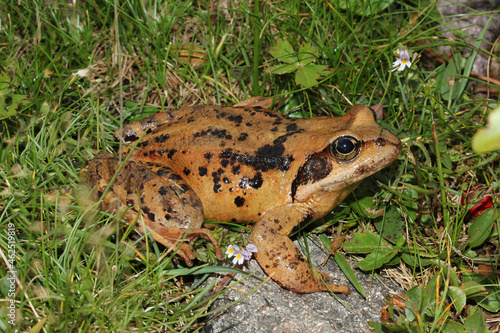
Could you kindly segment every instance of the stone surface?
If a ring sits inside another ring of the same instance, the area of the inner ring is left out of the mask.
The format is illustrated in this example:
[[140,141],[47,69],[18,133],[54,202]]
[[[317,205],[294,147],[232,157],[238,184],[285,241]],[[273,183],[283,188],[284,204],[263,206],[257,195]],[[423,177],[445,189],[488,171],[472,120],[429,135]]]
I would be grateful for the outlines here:
[[[330,274],[330,282],[341,284],[348,284],[351,289],[350,296],[340,295],[334,296],[328,293],[297,294],[279,287],[274,281],[270,280],[254,293],[232,306],[217,313],[213,317],[208,319],[203,332],[237,332],[241,333],[250,332],[341,332],[347,333],[368,331],[367,321],[380,321],[380,309],[385,305],[384,296],[391,292],[402,292],[392,281],[384,279],[382,284],[375,276],[367,274],[355,269],[356,276],[367,293],[367,298],[363,298],[350,284],[331,257],[324,267],[318,267],[328,253],[309,240],[309,249],[312,262],[317,267]],[[211,308],[212,311],[247,295],[262,282],[257,279],[250,277],[233,286],[230,290],[220,297]],[[266,276],[256,261],[251,259],[244,270],[264,280]],[[241,279],[244,275],[236,275],[235,280]]]
[[[439,0],[436,7],[443,17],[446,24],[442,28],[444,36],[458,40],[464,40],[470,44],[473,45],[490,18],[492,18],[480,47],[490,52],[493,44],[500,34],[500,12],[497,10],[500,6],[500,0]],[[487,76],[488,57],[479,52],[475,60],[472,71],[480,75]],[[490,63],[490,77],[500,78],[500,65],[496,60],[492,59]],[[441,47],[440,52],[445,55],[448,55],[450,51],[449,47]],[[470,49],[463,51],[463,57],[467,57],[472,53]],[[452,29],[459,29],[459,35],[453,33]]]

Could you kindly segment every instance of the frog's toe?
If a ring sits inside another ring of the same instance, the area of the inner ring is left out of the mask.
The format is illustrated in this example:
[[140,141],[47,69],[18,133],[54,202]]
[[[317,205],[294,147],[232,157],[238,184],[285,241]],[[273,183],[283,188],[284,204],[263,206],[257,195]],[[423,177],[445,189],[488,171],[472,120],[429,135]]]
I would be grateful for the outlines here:
[[216,256],[218,260],[224,260],[224,256],[217,241],[213,235],[211,231],[205,228],[201,228],[197,229],[189,230],[186,237],[190,239],[196,237],[201,236],[205,238],[211,242],[213,244],[215,251]]
[[217,259],[221,260],[225,259],[217,241],[210,230],[202,228],[189,230],[187,229],[164,227],[150,221],[145,221],[146,227],[156,241],[170,250],[174,250],[177,249],[177,253],[186,263],[186,265],[191,266],[193,265],[192,260],[196,258],[195,254],[193,251],[192,247],[184,242],[186,239],[190,239],[201,236],[209,240],[213,245],[215,249]]
[[341,293],[345,295],[349,295],[350,294],[350,290],[347,286],[343,285],[332,284],[330,283],[326,283],[326,284],[331,292],[337,293]]

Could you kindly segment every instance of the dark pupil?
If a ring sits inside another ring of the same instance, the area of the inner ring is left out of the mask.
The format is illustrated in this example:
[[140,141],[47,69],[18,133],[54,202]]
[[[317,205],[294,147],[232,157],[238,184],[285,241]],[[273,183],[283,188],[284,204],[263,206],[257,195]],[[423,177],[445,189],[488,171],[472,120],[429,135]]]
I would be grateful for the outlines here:
[[352,152],[355,148],[354,143],[350,140],[346,138],[339,138],[337,144],[337,151],[342,154],[348,154]]

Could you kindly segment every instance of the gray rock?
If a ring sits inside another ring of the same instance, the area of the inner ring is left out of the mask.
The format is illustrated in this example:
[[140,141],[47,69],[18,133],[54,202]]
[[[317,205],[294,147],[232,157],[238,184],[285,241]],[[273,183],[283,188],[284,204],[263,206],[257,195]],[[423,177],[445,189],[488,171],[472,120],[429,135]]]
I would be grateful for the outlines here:
[[[367,321],[380,321],[380,309],[385,306],[384,297],[392,291],[401,293],[401,289],[389,280],[384,280],[384,285],[374,276],[355,270],[357,277],[369,296],[365,299],[349,284],[332,257],[323,268],[318,266],[326,256],[326,251],[309,241],[310,258],[315,266],[330,274],[330,281],[339,284],[348,284],[351,289],[350,296],[340,295],[334,296],[329,293],[296,294],[278,286],[274,281],[270,280],[254,293],[232,306],[216,314],[208,319],[203,332],[237,332],[241,333],[252,332],[352,332],[358,333],[368,330]],[[218,299],[211,307],[211,311],[224,306],[247,295],[262,282],[257,279],[250,277],[237,284]],[[244,270],[264,280],[267,277],[255,260],[251,260]],[[237,275],[234,280],[240,280],[244,275]]]
[[[497,39],[500,34],[500,12],[497,11],[500,6],[500,0],[439,0],[436,7],[443,17],[445,24],[442,29],[445,30],[444,36],[459,40],[463,39],[470,44],[473,45],[491,16],[493,18],[487,30],[480,47],[490,52],[493,42]],[[483,76],[487,76],[488,57],[479,52],[476,58],[472,71]],[[490,77],[499,78],[500,66],[496,60],[492,59],[490,70]],[[450,47],[441,47],[440,52],[445,55],[449,54]],[[449,29],[457,29],[461,32],[462,36],[457,36]],[[464,50],[462,55],[467,58],[470,54],[471,50]]]

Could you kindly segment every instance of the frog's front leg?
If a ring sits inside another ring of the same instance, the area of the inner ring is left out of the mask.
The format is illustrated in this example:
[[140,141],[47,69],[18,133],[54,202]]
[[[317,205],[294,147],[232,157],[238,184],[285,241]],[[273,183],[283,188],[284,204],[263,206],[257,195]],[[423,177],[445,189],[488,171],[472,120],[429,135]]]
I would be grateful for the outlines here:
[[258,250],[255,254],[255,256],[261,266],[268,275],[279,284],[286,289],[299,293],[310,293],[330,290],[334,292],[342,293],[348,295],[350,291],[347,286],[326,283],[329,278],[328,274],[311,267],[308,262],[306,257],[301,254],[288,236],[292,229],[307,218],[305,214],[300,212],[292,206],[281,206],[268,211],[256,224],[253,228],[250,237],[250,242],[256,246]]

